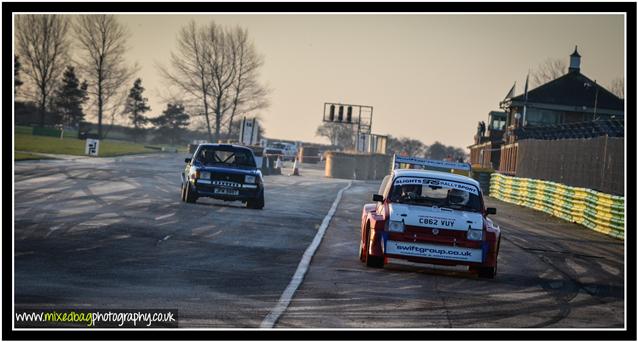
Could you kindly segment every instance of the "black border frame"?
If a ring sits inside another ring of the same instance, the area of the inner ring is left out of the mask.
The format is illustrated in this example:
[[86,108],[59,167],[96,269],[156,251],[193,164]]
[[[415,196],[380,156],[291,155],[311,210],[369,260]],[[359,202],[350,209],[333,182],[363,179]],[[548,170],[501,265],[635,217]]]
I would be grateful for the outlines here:
[[[12,227],[11,215],[3,214],[3,231],[2,266],[3,270],[2,297],[2,339],[17,340],[83,340],[88,339],[109,340],[132,339],[155,340],[209,340],[213,339],[234,340],[404,340],[547,340],[636,340],[636,211],[636,90],[636,2],[591,2],[585,3],[571,2],[543,3],[539,2],[499,3],[462,2],[452,3],[425,3],[387,2],[367,3],[355,2],[333,3],[306,2],[300,3],[226,2],[222,3],[196,2],[181,3],[175,2],[148,3],[138,2],[103,2],[99,3],[51,2],[2,2],[2,24],[5,40],[12,31],[12,12],[198,12],[202,11],[219,12],[345,12],[495,12],[622,12],[626,14],[626,98],[627,108],[625,118],[627,149],[626,177],[627,181],[626,206],[627,214],[625,238],[627,243],[627,265],[626,330],[504,330],[440,331],[434,330],[413,332],[408,330],[390,329],[377,331],[367,330],[227,330],[196,331],[192,330],[149,331],[139,330],[113,331],[25,331],[13,330],[13,312],[9,302],[13,303],[12,292],[13,275],[6,270],[12,270],[12,231],[5,227]],[[5,137],[3,146],[3,182],[5,191],[2,192],[4,203],[14,205],[13,196],[7,189],[13,186],[12,175],[6,166],[13,163],[11,145]],[[12,105],[7,96],[13,87],[11,77],[4,76],[3,107],[5,113],[13,113]],[[3,71],[6,76],[12,68],[12,47],[6,42],[2,47]],[[4,114],[2,134],[13,137],[12,118]]]

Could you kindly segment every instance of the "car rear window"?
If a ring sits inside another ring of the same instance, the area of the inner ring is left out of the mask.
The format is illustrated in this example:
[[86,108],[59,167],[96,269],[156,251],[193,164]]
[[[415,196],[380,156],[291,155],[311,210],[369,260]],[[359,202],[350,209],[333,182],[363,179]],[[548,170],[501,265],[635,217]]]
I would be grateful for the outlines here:
[[480,194],[476,188],[472,185],[452,181],[423,178],[416,178],[398,177],[393,183],[389,198],[391,202],[412,204],[416,205],[429,206],[445,207],[457,210],[468,211],[481,211],[481,203]]
[[254,160],[253,155],[249,150],[236,148],[214,147],[202,147],[198,153],[196,159],[203,164],[212,166],[215,165],[230,165],[237,166],[256,167],[256,164]]

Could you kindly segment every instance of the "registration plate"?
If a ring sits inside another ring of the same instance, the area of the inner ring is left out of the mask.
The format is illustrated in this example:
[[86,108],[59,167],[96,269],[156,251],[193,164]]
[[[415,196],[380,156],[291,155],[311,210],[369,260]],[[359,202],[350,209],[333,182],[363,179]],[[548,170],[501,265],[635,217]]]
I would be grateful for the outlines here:
[[239,190],[222,188],[214,188],[214,189],[213,193],[216,194],[227,195],[231,195],[235,196],[239,195]]

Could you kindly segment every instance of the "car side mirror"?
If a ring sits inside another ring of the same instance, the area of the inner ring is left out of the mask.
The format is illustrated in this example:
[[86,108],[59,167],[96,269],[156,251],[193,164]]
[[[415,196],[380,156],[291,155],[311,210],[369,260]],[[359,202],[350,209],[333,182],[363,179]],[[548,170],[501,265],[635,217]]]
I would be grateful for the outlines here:
[[372,200],[376,202],[383,202],[384,199],[382,195],[377,194],[373,194]]
[[192,158],[185,158],[185,163],[187,163],[187,164],[191,162]]
[[486,208],[486,214],[489,215],[495,215],[497,211],[496,208],[491,207],[487,207],[489,208]]

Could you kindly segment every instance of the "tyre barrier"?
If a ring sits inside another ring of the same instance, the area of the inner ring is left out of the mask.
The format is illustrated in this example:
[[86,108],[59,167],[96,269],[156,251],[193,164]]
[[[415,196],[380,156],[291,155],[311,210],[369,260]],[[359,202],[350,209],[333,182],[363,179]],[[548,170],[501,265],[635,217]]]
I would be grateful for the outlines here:
[[472,171],[471,178],[475,179],[478,182],[482,192],[485,195],[490,195],[490,183],[491,175],[494,171],[493,170],[485,169],[473,169]]
[[490,182],[490,196],[503,201],[542,211],[567,221],[576,223],[598,232],[620,239],[624,239],[625,226],[624,197],[607,194],[586,188],[572,187],[553,182],[524,178],[511,177],[493,172]]

